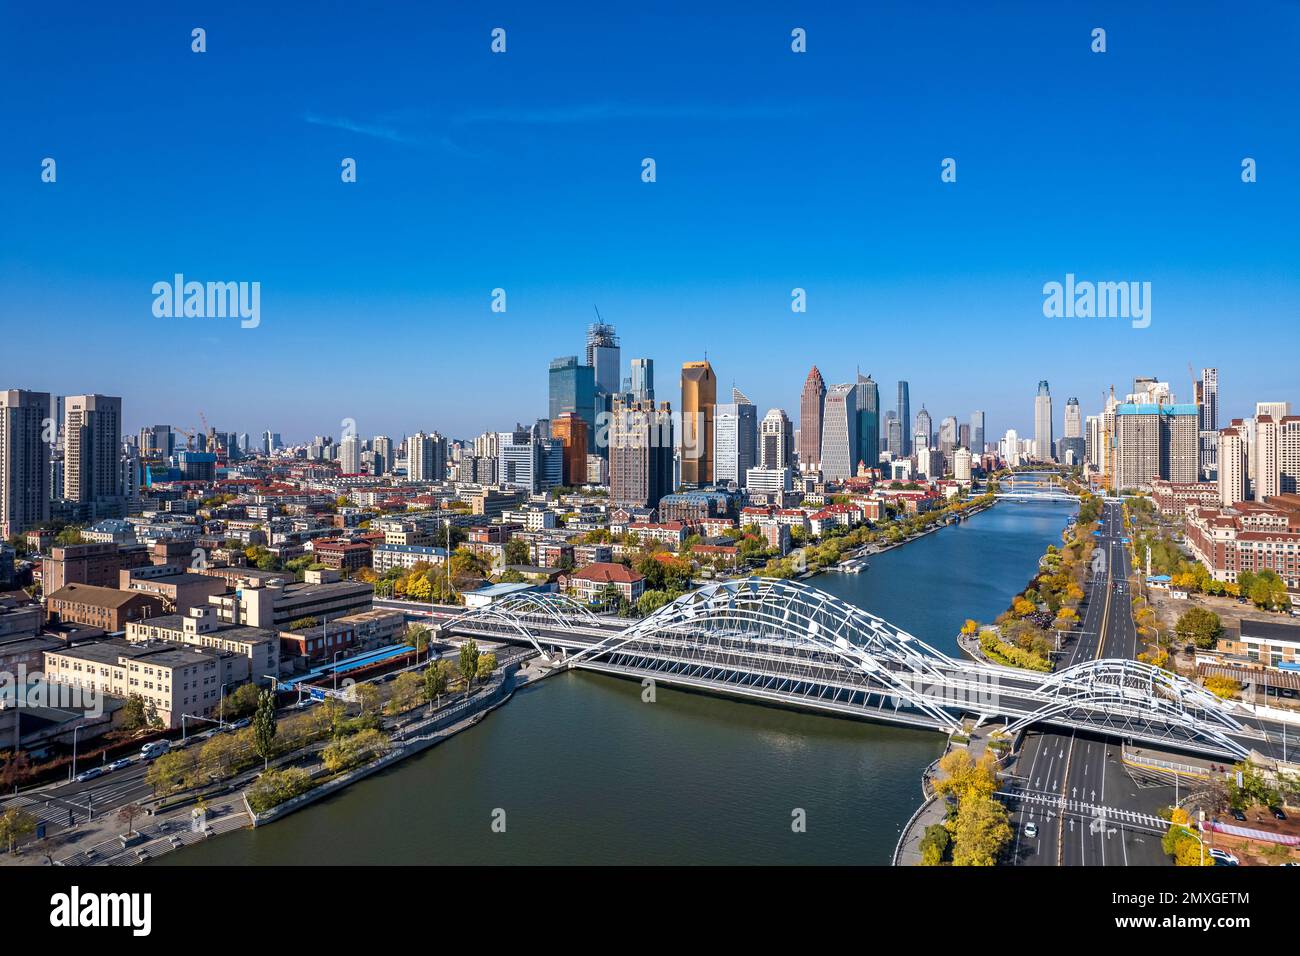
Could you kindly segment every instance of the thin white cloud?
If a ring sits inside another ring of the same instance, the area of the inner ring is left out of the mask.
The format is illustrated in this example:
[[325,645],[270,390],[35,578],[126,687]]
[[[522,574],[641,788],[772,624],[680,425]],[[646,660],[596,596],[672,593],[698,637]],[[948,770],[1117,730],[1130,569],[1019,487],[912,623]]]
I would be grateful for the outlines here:
[[306,113],[303,117],[304,121],[310,124],[339,129],[363,135],[386,140],[397,143],[410,142],[409,136],[392,127],[358,122],[342,117],[327,117],[312,113]]

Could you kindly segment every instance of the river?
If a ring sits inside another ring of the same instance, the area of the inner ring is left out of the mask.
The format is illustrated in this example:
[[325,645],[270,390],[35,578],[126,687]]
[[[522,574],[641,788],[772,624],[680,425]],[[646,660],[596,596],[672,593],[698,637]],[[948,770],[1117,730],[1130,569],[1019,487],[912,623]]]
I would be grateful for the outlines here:
[[[656,702],[642,703],[640,684],[591,673],[566,672],[527,688],[473,729],[321,802],[263,828],[232,833],[163,857],[159,865],[528,863],[533,864],[887,864],[901,828],[920,802],[920,773],[943,749],[940,734],[806,714],[658,688]],[[990,621],[1026,583],[1047,543],[1057,543],[1072,505],[1007,503],[871,559],[871,568],[858,575],[824,574],[810,582],[888,620],[948,654],[957,654],[955,636],[966,616]],[[798,817],[806,822],[802,833],[791,825]]]

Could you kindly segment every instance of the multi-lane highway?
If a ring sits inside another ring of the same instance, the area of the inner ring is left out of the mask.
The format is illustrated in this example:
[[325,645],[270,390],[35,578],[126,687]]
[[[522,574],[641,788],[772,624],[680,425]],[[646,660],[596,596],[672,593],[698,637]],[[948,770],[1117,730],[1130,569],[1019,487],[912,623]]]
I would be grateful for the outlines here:
[[[1169,863],[1160,846],[1160,832],[1145,822],[1102,821],[1095,808],[1106,807],[1151,816],[1174,801],[1174,787],[1139,785],[1121,765],[1119,742],[1099,737],[1032,731],[1026,735],[1008,792],[1024,796],[1010,798],[1012,826],[1017,830],[1012,854],[1016,865],[1157,865]],[[1062,668],[1100,657],[1133,658],[1139,650],[1128,585],[1129,560],[1125,545],[1121,505],[1105,503],[1097,543],[1103,557],[1092,565],[1085,586],[1084,611],[1079,630],[1064,648]],[[1051,805],[1059,800],[1075,801],[1073,808]],[[1031,837],[1025,830],[1031,822],[1036,833]]]

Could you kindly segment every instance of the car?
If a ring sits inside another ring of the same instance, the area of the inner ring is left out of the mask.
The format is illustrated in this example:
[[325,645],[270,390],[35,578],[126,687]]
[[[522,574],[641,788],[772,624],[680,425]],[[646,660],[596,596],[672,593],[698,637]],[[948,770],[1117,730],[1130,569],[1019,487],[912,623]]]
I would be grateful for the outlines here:
[[1287,819],[1286,815],[1279,806],[1270,806],[1268,809],[1276,820],[1283,821]]
[[131,765],[133,761],[129,758],[121,758],[109,764],[107,769],[110,771],[114,771],[123,769]]
[[104,774],[105,770],[101,767],[94,767],[76,775],[75,782],[87,782],[95,779]]
[[1241,809],[1235,808],[1230,808],[1230,815],[1236,820],[1240,822],[1244,822],[1248,819],[1245,814]]
[[246,717],[227,725],[233,730],[237,730],[245,728],[251,725],[252,721],[251,718]]
[[1212,848],[1207,851],[1210,857],[1215,861],[1215,865],[1222,865],[1235,866],[1239,865],[1239,860],[1235,855],[1228,851]]
[[170,750],[171,746],[170,742],[166,740],[159,740],[144,744],[141,750],[141,757],[146,760],[152,760]]
[[1036,823],[1030,822],[1024,826],[1024,835],[1030,838],[1035,838],[1038,834],[1038,829]]

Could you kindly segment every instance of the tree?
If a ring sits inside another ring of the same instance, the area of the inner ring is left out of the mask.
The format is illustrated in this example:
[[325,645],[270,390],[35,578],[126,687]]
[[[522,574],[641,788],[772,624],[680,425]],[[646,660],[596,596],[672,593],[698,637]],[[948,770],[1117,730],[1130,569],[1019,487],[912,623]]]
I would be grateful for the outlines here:
[[25,809],[14,807],[0,814],[0,839],[6,843],[10,854],[15,853],[19,841],[26,835],[35,831],[37,824],[36,818]]
[[138,694],[129,694],[122,709],[121,726],[122,730],[132,733],[143,728],[146,723],[145,707],[143,698]]
[[265,690],[259,694],[257,706],[252,725],[255,752],[264,759],[264,770],[269,766],[269,757],[275,753],[277,724],[276,719],[275,694],[270,690]]
[[504,557],[506,565],[527,565],[532,560],[528,542],[519,537],[512,537],[507,542],[504,548]]
[[155,796],[163,797],[192,785],[196,782],[197,763],[194,753],[188,750],[172,750],[157,757],[150,765],[144,776],[144,782],[152,788]]
[[1212,676],[1204,678],[1204,688],[1222,699],[1232,699],[1237,697],[1243,688],[1239,682],[1227,677]]
[[222,716],[227,720],[240,718],[254,712],[258,704],[259,690],[256,684],[246,683],[226,695],[222,707]]
[[424,675],[425,696],[427,701],[440,704],[440,696],[446,692],[450,683],[450,663],[441,659],[430,664],[426,669]]
[[946,827],[941,824],[932,824],[926,828],[919,846],[922,866],[936,866],[941,865],[951,846],[952,841],[951,836]]
[[1189,640],[1201,649],[1210,649],[1216,645],[1223,632],[1222,622],[1216,613],[1200,607],[1192,607],[1180,616],[1175,626],[1175,631],[1183,641]]
[[416,649],[416,658],[427,650],[430,642],[430,630],[426,625],[412,624],[406,630],[403,643]]
[[393,713],[400,713],[410,709],[419,703],[424,682],[420,676],[413,672],[408,671],[400,674],[394,682],[389,702],[389,707]]
[[321,754],[322,762],[330,773],[337,773],[370,760],[381,755],[390,748],[390,740],[384,733],[375,729],[367,729],[337,741],[326,747]]
[[133,823],[135,818],[143,812],[143,808],[138,803],[129,803],[124,805],[118,810],[117,817],[119,821],[126,824],[128,837],[134,835]]
[[378,688],[368,683],[354,684],[352,689],[354,698],[359,704],[359,716],[374,712],[378,709],[380,696]]
[[476,677],[481,682],[487,681],[497,666],[497,656],[493,653],[484,653],[478,658],[476,669]]
[[469,640],[461,647],[459,657],[459,671],[466,684],[466,696],[468,697],[474,680],[477,675],[479,655],[479,650],[475,641]]
[[965,748],[955,748],[943,756],[938,763],[938,769],[943,776],[934,785],[935,792],[941,796],[950,794],[957,798],[959,802],[967,799],[992,796],[997,789],[996,762],[991,752],[985,751],[977,764]]
[[977,795],[961,800],[953,827],[954,836],[953,863],[958,866],[995,866],[1005,845],[1012,839],[1013,833],[1007,821],[1007,809],[991,796]]

